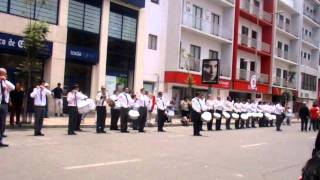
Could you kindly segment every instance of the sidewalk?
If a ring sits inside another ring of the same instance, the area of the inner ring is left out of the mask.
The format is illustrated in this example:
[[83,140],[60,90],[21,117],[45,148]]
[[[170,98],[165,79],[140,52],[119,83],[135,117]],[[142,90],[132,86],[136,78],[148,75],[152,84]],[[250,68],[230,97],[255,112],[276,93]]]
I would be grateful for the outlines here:
[[[44,121],[44,127],[47,128],[67,128],[68,124],[68,116],[66,115],[63,117],[55,117],[45,118]],[[81,124],[82,127],[85,128],[92,128],[96,126],[96,121],[95,114],[89,114]],[[178,117],[174,117],[176,118],[173,118],[171,123],[165,123],[165,126],[168,127],[178,126],[182,126],[182,125],[180,121],[182,119]],[[151,122],[148,121],[146,125],[148,127],[153,127],[157,126],[156,121],[155,123],[155,118],[152,118]],[[33,128],[33,124],[22,124],[22,128]],[[106,128],[109,128],[110,126],[110,117],[107,117],[106,122]],[[298,123],[301,122],[296,119],[292,119],[291,122],[292,123]],[[8,124],[7,123],[7,128],[10,129],[14,129]],[[222,123],[224,126],[225,122],[225,119],[222,119]],[[234,124],[234,120],[233,121],[232,119],[231,124]],[[118,123],[119,127],[120,125],[120,119]],[[189,123],[189,126],[193,124],[191,123]],[[215,121],[214,119],[214,123],[215,125]],[[13,128],[17,128],[16,126]]]

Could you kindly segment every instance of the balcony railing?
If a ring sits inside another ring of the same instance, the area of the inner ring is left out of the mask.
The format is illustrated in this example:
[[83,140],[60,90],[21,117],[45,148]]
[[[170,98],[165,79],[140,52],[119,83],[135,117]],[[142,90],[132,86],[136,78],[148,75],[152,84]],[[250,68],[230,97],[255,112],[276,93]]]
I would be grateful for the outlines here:
[[200,64],[201,60],[200,59],[190,58],[185,58],[181,57],[180,59],[179,68],[184,70],[188,70],[198,72],[200,72]]
[[234,0],[226,0],[229,2],[233,4],[234,4]]
[[187,26],[201,31],[205,33],[221,37],[225,39],[231,40],[231,31],[229,31],[226,29],[221,30],[221,25],[211,22],[213,21],[206,20],[202,18],[197,17],[192,14],[185,12],[183,14],[182,24],[186,25]]
[[316,16],[316,12],[315,14],[316,11],[313,12],[315,13],[308,12],[306,8],[306,6],[303,10],[303,14],[310,18],[311,19],[318,24],[320,24],[320,18]]
[[240,8],[244,11],[252,15],[258,17],[256,18],[262,19],[270,23],[272,22],[272,14],[263,10],[259,9],[261,8],[253,4],[250,4],[250,1],[246,0],[245,0],[241,2],[241,4]]
[[307,35],[303,34],[303,40],[304,40],[308,42],[317,47],[319,47],[320,44],[319,41],[316,40],[316,38],[313,38]]
[[252,48],[269,53],[271,52],[271,45],[265,42],[260,41],[254,38],[251,38],[246,35],[240,34],[239,35],[239,44]]
[[281,29],[295,36],[299,36],[297,34],[293,29],[292,24],[288,23],[283,22],[285,21],[280,21],[278,18],[277,22],[277,26]]
[[296,80],[294,79],[291,80],[280,77],[274,77],[274,82],[272,83],[276,86],[278,86],[283,87],[296,89]]
[[257,79],[257,81],[258,83],[267,84],[269,83],[269,75],[265,74],[259,73],[254,72],[242,69],[239,69],[237,70],[238,74],[237,79],[239,80],[250,81],[252,75],[256,75]]

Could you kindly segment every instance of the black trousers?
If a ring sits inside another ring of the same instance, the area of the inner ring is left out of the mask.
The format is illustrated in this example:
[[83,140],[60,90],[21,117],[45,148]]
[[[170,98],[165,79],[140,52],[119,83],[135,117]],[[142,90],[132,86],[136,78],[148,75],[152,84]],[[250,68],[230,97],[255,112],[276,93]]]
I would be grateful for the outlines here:
[[212,114],[212,117],[211,121],[207,122],[207,130],[210,131],[212,130],[213,122],[213,116],[214,110],[213,110],[208,111]]
[[43,125],[43,121],[45,114],[45,106],[34,106],[35,119],[34,128],[34,132],[36,133],[40,133],[42,129]]
[[231,129],[230,126],[231,118],[232,112],[228,111],[227,113],[229,113],[230,117],[229,119],[226,119],[226,129],[229,129],[227,130]]
[[283,120],[283,116],[281,115],[276,115],[276,129],[279,130],[281,129],[281,127]]
[[98,106],[96,107],[97,113],[97,117],[96,132],[99,132],[104,131],[105,127],[105,123],[106,119],[107,111],[105,106]]
[[[309,122],[313,125],[312,126],[313,130],[316,131],[318,127],[316,126],[318,126],[317,119],[314,119]],[[310,130],[311,130],[311,129],[310,128]]]
[[129,109],[127,108],[121,108],[120,116],[121,128],[121,132],[123,132],[127,131],[128,127],[129,116],[128,113]]
[[239,118],[235,120],[235,129],[239,129],[240,127],[240,117],[241,113],[237,113],[239,116]]
[[255,122],[258,120],[256,119],[258,118],[252,117],[251,122],[251,127],[255,128],[256,127]]
[[69,118],[68,127],[68,133],[74,133],[75,130],[77,125],[79,115],[78,110],[76,106],[69,106],[68,109]]
[[245,127],[245,119],[244,121],[241,117],[241,113],[240,115],[240,129],[246,128]]
[[138,121],[138,128],[140,132],[143,131],[144,131],[145,123],[146,125],[147,115],[147,108],[145,107],[140,107],[139,110],[140,115]]
[[80,127],[81,127],[82,114],[78,114],[80,113],[76,114],[79,115],[77,117],[75,130],[77,131],[81,129]]
[[301,120],[301,131],[305,131],[303,130],[307,131],[308,123],[309,119],[306,117],[302,117]]
[[111,111],[111,121],[110,130],[118,130],[118,122],[120,115],[120,109],[116,109],[112,108]]
[[13,105],[11,106],[10,119],[10,124],[13,125],[14,123],[14,119],[16,116],[16,124],[20,124],[20,117],[22,109],[22,105],[18,104],[20,105]]
[[158,118],[157,116],[158,131],[162,131],[164,126],[165,118],[166,120],[165,115],[165,111],[163,110],[158,109],[157,112],[157,114]]
[[198,135],[200,134],[201,126],[201,114],[193,110],[191,112],[191,116],[193,123],[193,127],[194,135]]
[[216,113],[219,113],[221,116],[221,118],[217,119],[216,120],[216,125],[215,123],[216,129],[217,130],[221,130],[221,125],[222,114],[222,110],[216,110]]
[[252,119],[252,117],[250,117],[245,121],[246,125],[245,123],[246,127],[246,128],[250,128],[250,122]]
[[8,111],[8,104],[0,104],[0,143],[2,143],[2,135],[3,135],[5,130],[6,118]]

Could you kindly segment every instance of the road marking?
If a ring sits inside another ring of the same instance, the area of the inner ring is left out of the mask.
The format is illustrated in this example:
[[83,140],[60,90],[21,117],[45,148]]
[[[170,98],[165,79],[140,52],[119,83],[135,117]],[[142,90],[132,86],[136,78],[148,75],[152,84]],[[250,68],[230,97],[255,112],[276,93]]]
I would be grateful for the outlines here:
[[259,143],[255,144],[243,145],[240,147],[245,148],[255,147],[258,146],[265,145],[268,143]]
[[107,166],[121,164],[123,164],[130,163],[143,161],[140,159],[133,159],[131,160],[115,161],[112,162],[100,163],[91,164],[83,165],[74,166],[64,167],[65,170],[73,170],[78,169],[91,168],[96,167]]

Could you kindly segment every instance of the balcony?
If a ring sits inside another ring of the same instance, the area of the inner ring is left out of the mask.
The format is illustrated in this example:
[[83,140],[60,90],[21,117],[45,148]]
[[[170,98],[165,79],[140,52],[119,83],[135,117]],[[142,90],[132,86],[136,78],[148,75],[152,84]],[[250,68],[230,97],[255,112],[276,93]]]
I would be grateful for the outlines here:
[[180,60],[179,64],[179,68],[182,70],[184,70],[188,71],[188,70],[196,72],[200,72],[200,64],[201,60],[200,59],[190,58],[189,59],[187,58],[181,57]]
[[246,12],[247,13],[252,15],[269,23],[272,23],[272,14],[263,10],[259,7],[255,5],[250,3],[250,1],[246,0],[244,1],[242,1],[241,4],[240,9]]
[[260,41],[257,39],[248,37],[247,35],[239,34],[239,44],[245,46],[249,47],[250,48],[256,49],[260,51],[265,51],[263,52],[271,53],[271,45],[265,42]]
[[256,75],[257,79],[257,82],[263,84],[268,84],[269,82],[269,75],[265,74],[259,73],[254,72],[242,69],[237,69],[238,74],[237,75],[237,79],[239,80],[250,81],[252,75]]
[[223,29],[223,32],[221,25],[214,23],[211,21],[200,18],[186,12],[183,13],[182,24],[184,25],[195,30],[197,30],[207,34],[222,38],[228,41],[231,41],[231,30]]
[[225,0],[227,1],[233,4],[234,4],[234,0]]
[[296,80],[294,78],[291,80],[286,79],[284,78],[278,77],[274,77],[273,84],[273,85],[282,87],[296,89]]
[[[280,58],[287,60],[295,64],[297,63],[297,60],[296,53],[290,53],[290,51],[285,51],[282,49],[277,48],[275,49],[276,55],[279,59]],[[290,47],[289,50],[291,49]]]
[[281,29],[290,34],[295,35],[293,36],[298,37],[298,33],[295,32],[292,26],[292,24],[284,22],[285,21],[279,21],[281,20],[277,19],[277,27]]
[[316,11],[313,11],[313,13],[309,12],[306,8],[306,5],[303,10],[303,14],[308,17],[312,20],[319,25],[320,25],[320,20],[318,16],[317,18]]
[[314,46],[316,46],[318,48],[320,44],[319,41],[315,40],[318,38],[313,38],[307,35],[303,34],[303,40],[313,45]]

